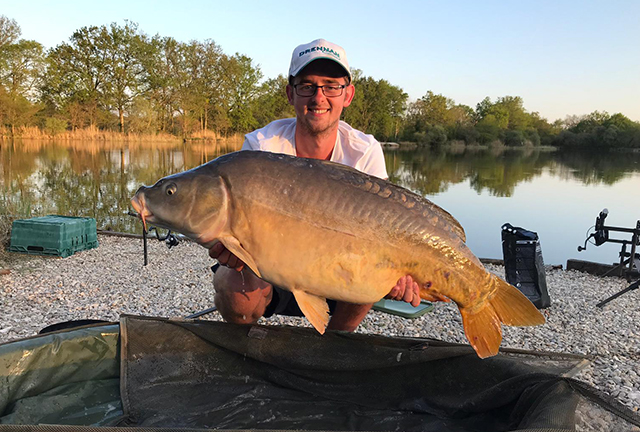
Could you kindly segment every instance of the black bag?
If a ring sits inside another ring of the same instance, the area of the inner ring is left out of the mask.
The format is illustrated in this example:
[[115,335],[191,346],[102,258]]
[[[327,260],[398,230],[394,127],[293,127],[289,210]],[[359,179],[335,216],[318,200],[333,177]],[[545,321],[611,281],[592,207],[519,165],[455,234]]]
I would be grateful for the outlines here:
[[506,278],[507,282],[519,289],[539,310],[550,306],[550,299],[547,289],[544,265],[540,243],[537,233],[518,227],[514,227],[506,222],[502,227],[502,244]]

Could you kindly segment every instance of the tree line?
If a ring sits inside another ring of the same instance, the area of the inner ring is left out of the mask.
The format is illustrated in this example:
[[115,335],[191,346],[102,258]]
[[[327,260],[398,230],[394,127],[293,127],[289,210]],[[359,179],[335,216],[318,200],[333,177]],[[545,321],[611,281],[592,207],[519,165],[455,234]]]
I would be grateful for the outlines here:
[[[50,135],[87,128],[125,133],[150,134],[164,133],[183,137],[221,137],[245,133],[277,119],[296,115],[285,96],[287,76],[266,79],[250,57],[242,54],[227,55],[213,40],[181,42],[171,37],[146,35],[132,22],[84,27],[74,32],[68,40],[47,51],[36,41],[22,39],[20,27],[15,20],[0,15],[0,123],[7,135],[14,136],[20,127],[36,127]],[[510,146],[539,145],[574,146],[640,147],[640,124],[619,113],[611,115],[597,111],[581,117],[573,116],[551,123],[536,112],[527,112],[520,96],[504,96],[492,101],[488,96],[472,108],[430,91],[418,100],[409,102],[407,93],[384,79],[377,80],[367,76],[360,70],[353,70],[353,79],[356,95],[350,107],[345,110],[343,119],[354,127],[374,135],[381,141],[405,141],[425,145],[439,145],[454,141],[475,144],[501,143]]]

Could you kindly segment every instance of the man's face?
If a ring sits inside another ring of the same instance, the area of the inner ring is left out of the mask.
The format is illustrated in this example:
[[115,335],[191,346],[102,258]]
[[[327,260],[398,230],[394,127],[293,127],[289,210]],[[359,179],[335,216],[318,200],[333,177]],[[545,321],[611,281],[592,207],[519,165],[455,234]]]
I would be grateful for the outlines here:
[[294,85],[307,84],[318,86],[330,85],[348,85],[344,88],[341,96],[329,97],[325,96],[322,89],[318,88],[313,96],[299,96],[290,84],[286,89],[289,102],[295,109],[298,124],[304,128],[312,135],[317,136],[332,131],[338,124],[343,108],[349,106],[354,96],[354,86],[347,84],[347,79],[344,75],[344,70],[334,62],[329,60],[316,60],[303,69],[294,79]]

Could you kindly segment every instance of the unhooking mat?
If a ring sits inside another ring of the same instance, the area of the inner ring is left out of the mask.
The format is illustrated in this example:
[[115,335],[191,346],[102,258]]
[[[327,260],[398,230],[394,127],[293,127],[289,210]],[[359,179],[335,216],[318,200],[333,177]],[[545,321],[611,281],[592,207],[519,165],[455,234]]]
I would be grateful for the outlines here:
[[[419,338],[402,338],[332,332],[320,336],[314,329],[277,326],[241,326],[218,322],[172,320],[143,317],[123,316],[120,323],[119,400],[113,400],[113,367],[109,364],[114,339],[112,326],[104,326],[106,339],[97,336],[99,327],[50,335],[46,345],[48,372],[39,378],[61,376],[32,394],[11,390],[0,394],[13,400],[0,401],[0,423],[27,424],[47,423],[105,425],[152,428],[181,428],[298,430],[441,431],[573,431],[578,423],[592,421],[582,416],[596,410],[602,421],[614,430],[633,430],[640,422],[635,414],[610,401],[588,386],[565,376],[581,362],[580,358],[504,352],[489,359],[480,360],[469,346]],[[0,368],[5,383],[19,384],[4,368],[8,346],[38,340],[34,338],[0,346]],[[69,349],[68,334],[94,331],[96,343],[92,343],[84,336],[82,349]],[[75,368],[75,372],[65,375],[53,371],[52,356],[64,356],[57,364]],[[60,399],[65,387],[72,385],[71,392],[65,396],[71,400],[79,389],[84,391],[73,413],[74,403]],[[45,421],[38,419],[33,409],[38,402],[51,411]],[[103,361],[90,360],[90,353],[107,353]],[[91,421],[82,423],[82,410],[94,414]],[[29,422],[27,412],[19,412],[21,407],[30,407],[34,418]],[[92,396],[93,377],[108,390],[96,388]],[[24,377],[20,386],[39,387]],[[57,398],[59,410],[46,399]],[[28,369],[31,375],[37,367],[34,362]],[[75,361],[81,352],[88,359]],[[101,409],[108,410],[102,417],[96,416]],[[0,426],[0,431],[11,430],[11,426]]]

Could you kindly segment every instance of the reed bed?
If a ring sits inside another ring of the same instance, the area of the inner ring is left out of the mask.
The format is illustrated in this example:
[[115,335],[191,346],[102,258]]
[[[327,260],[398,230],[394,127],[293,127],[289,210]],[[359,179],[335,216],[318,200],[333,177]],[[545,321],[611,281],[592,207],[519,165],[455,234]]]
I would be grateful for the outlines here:
[[84,142],[123,143],[151,143],[155,144],[162,143],[174,143],[196,141],[215,141],[242,140],[244,135],[238,133],[228,137],[209,130],[196,132],[187,137],[182,137],[167,133],[134,133],[128,132],[122,133],[117,131],[103,130],[93,127],[88,127],[72,131],[68,130],[60,132],[52,133],[35,126],[26,126],[16,127],[13,132],[8,128],[0,126],[0,140],[31,140],[65,142],[73,142],[80,141]]

